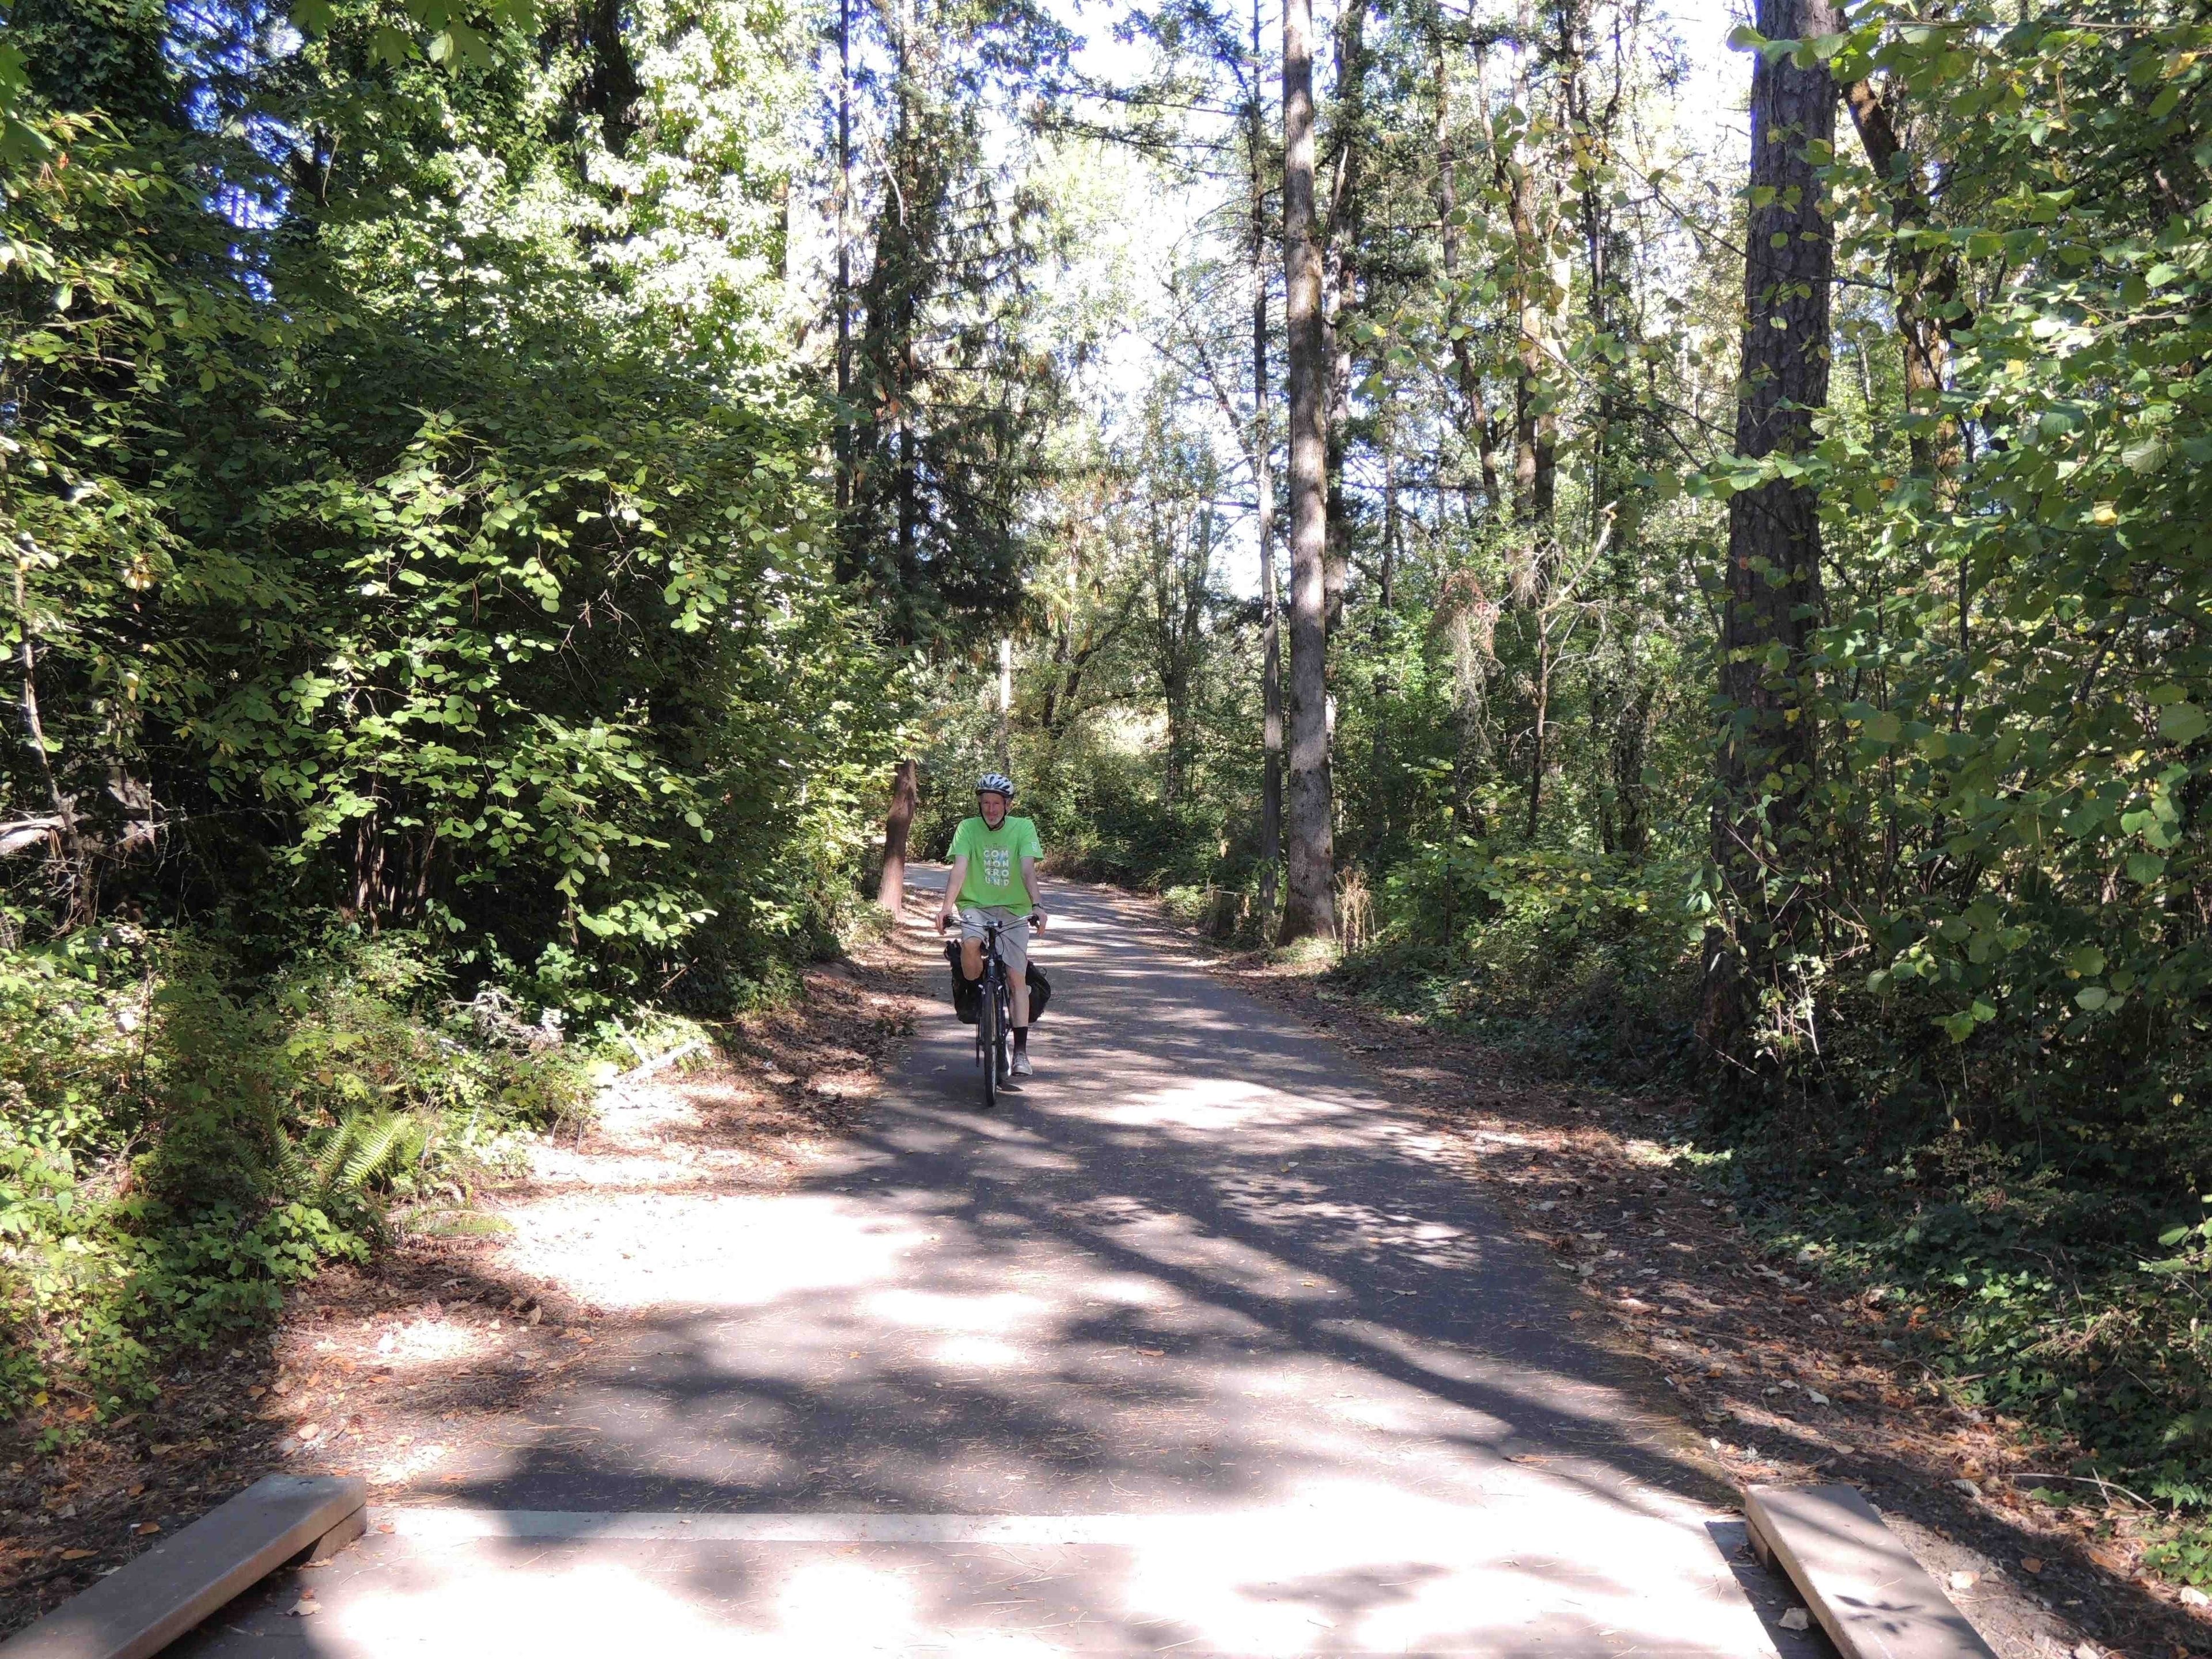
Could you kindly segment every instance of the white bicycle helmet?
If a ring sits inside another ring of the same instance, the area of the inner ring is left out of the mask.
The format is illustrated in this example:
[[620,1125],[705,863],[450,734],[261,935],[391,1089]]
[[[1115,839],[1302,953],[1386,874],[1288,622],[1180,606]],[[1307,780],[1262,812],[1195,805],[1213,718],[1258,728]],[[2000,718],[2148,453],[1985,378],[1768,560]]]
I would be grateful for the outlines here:
[[978,781],[975,789],[977,794],[994,793],[1000,794],[1011,804],[1015,795],[1015,786],[1012,779],[1006,775],[994,771],[984,774]]

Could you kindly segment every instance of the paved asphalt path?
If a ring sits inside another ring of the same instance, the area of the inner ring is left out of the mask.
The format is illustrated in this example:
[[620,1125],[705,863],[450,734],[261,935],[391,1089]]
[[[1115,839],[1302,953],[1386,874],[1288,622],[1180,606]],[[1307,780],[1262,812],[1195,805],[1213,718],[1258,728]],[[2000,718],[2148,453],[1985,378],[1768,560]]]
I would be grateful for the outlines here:
[[[394,1510],[338,1561],[236,1604],[179,1650],[204,1656],[563,1654],[1698,1654],[1758,1659],[1817,1650],[1771,1626],[1789,1600],[1738,1553],[1727,1497],[1626,1361],[1581,1340],[1559,1271],[1510,1231],[1449,1160],[1456,1153],[1288,1014],[1218,983],[1170,947],[1134,901],[1063,887],[1037,957],[1056,984],[1027,1086],[981,1115],[969,1032],[950,1018],[927,1024],[850,1148],[789,1192],[720,1196],[666,1241],[671,1299],[603,1344],[580,1387],[480,1445],[437,1502]],[[316,1585],[320,1611],[291,1616],[300,1583]]]

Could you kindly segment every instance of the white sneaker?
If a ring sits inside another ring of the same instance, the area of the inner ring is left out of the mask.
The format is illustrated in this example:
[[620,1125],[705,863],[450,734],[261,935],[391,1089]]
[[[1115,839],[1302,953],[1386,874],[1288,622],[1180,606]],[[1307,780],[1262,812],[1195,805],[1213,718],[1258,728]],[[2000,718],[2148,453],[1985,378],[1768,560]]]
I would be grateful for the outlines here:
[[1013,1055],[1010,1069],[1012,1075],[1026,1077],[1032,1074],[1032,1068],[1026,1051],[1017,1051]]

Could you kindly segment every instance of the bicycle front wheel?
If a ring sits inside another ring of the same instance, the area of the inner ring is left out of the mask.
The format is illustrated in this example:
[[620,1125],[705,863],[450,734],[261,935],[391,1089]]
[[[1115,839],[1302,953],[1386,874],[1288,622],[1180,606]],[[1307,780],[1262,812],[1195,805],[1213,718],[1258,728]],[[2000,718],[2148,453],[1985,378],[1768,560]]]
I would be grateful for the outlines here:
[[979,1042],[983,1066],[982,1100],[985,1109],[995,1109],[1000,1074],[1000,1051],[1006,1041],[996,985],[986,984],[979,1013]]

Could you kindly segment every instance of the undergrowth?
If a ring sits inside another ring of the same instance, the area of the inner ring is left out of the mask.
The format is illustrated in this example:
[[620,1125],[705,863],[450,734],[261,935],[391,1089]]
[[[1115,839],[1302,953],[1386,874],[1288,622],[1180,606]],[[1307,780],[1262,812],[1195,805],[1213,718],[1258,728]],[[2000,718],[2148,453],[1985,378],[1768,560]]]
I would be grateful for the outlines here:
[[1681,900],[1684,872],[1559,850],[1485,856],[1463,845],[1394,872],[1378,937],[1334,971],[1334,982],[1369,1001],[1499,1048],[1531,1076],[1692,1095],[1704,1103],[1686,1119],[1678,1155],[1735,1202],[1762,1247],[1794,1256],[1893,1310],[1900,1356],[1923,1363],[1960,1406],[2003,1419],[2040,1453],[2049,1502],[2119,1504],[2159,1517],[2147,1564],[2177,1580],[2212,1586],[2212,1199],[2188,1164],[2196,1109],[2185,1090],[2150,1099],[2140,1057],[2116,1052],[2103,1066],[2113,1099],[2088,1108],[2073,1080],[2063,1093],[2030,1060],[1970,1050],[1879,996],[1840,990],[1828,999],[1826,1046],[1790,1069],[1791,1089],[1754,1098],[1711,1091],[1690,1034],[1698,989],[1697,916]]
[[51,1443],[150,1395],[153,1373],[166,1356],[274,1316],[285,1289],[333,1259],[366,1260],[409,1206],[463,1207],[478,1182],[515,1157],[516,1137],[585,1110],[595,1051],[493,988],[461,1001],[425,949],[405,933],[368,939],[339,927],[260,974],[190,934],[155,935],[120,923],[0,956],[0,1404]]

